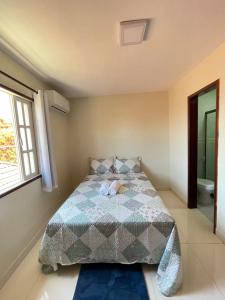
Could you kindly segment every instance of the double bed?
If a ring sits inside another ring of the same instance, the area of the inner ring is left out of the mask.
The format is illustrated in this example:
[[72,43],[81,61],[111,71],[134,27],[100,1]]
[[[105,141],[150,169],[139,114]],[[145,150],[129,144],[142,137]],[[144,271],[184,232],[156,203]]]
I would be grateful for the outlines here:
[[[88,175],[52,217],[48,224],[42,240],[39,258],[43,272],[56,271],[59,265],[69,265],[79,263],[119,263],[128,264],[137,263],[158,264],[157,277],[157,283],[162,294],[170,296],[176,293],[182,283],[182,273],[180,245],[176,224],[153,186],[144,173],[117,174],[112,173]],[[103,181],[119,180],[122,186],[116,196],[103,196],[98,192]]]

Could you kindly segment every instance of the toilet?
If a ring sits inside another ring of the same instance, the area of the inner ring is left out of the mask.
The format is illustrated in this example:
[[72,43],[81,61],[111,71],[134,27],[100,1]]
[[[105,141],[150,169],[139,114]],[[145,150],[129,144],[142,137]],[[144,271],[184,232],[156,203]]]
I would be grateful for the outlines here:
[[199,204],[208,205],[212,205],[214,200],[213,196],[214,194],[214,183],[213,181],[208,179],[198,178],[197,181],[198,199]]

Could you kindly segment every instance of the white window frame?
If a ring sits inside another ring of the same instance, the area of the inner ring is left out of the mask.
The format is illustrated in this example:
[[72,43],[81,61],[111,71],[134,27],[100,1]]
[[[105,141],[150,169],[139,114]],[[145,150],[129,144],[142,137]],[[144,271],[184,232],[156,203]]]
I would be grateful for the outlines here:
[[[15,125],[17,138],[17,142],[19,158],[21,164],[20,164],[22,168],[22,176],[24,181],[28,180],[39,174],[39,172],[37,154],[35,138],[34,127],[34,119],[32,109],[32,102],[21,97],[14,95],[12,97],[12,101],[15,118]],[[17,103],[21,103],[23,124],[20,124],[19,119],[19,115]],[[28,111],[29,125],[26,124],[24,106],[27,105]],[[29,167],[29,174],[27,174],[26,169],[24,158],[25,153],[26,154],[27,154],[28,163]],[[26,149],[23,149],[23,139],[21,135],[21,129],[23,129],[24,130]],[[29,147],[27,130],[30,130],[31,143],[32,147],[30,149]],[[34,171],[32,172],[30,153],[33,154],[34,162]]]

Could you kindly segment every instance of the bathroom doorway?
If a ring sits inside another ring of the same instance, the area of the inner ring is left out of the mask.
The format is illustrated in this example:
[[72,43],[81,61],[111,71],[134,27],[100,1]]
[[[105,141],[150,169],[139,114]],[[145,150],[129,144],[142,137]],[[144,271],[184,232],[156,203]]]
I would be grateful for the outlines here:
[[188,97],[188,208],[197,208],[213,223],[213,231],[216,232],[217,186],[217,165],[218,143],[218,133],[219,89],[219,80],[218,80],[200,90]]

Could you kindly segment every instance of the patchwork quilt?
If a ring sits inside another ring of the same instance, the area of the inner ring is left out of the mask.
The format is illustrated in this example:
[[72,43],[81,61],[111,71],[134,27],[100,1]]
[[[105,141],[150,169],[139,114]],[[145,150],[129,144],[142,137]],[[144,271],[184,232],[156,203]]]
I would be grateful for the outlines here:
[[[127,264],[136,263],[158,264],[157,277],[157,282],[161,292],[167,296],[174,295],[182,283],[182,273],[180,244],[176,224],[154,188],[143,172],[128,174],[115,174],[111,173],[98,175],[89,175],[75,190],[54,215],[48,224],[42,240],[39,258],[43,271],[48,272],[52,270],[57,270],[57,265],[69,265],[77,263],[122,263]],[[117,196],[104,196],[99,193],[101,182],[106,181],[119,180],[122,185]]]

